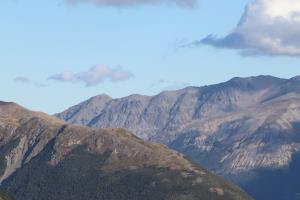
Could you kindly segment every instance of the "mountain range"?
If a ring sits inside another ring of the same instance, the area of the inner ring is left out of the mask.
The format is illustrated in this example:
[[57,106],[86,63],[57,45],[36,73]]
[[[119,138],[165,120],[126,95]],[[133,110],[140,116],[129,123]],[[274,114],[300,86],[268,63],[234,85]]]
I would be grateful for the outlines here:
[[93,97],[58,114],[56,116],[71,123],[89,126],[95,128],[125,128],[144,140],[164,144],[186,155],[206,168],[238,184],[258,200],[300,200],[300,194],[300,139],[300,77],[285,79],[269,76],[258,76],[245,78],[235,78],[223,83],[201,87],[189,87],[175,91],[166,91],[154,96],[132,95],[127,97],[114,99],[104,94]]
[[[194,200],[198,199],[209,200],[249,200],[253,199],[236,186],[211,173],[185,158],[182,154],[169,149],[163,145],[144,141],[124,129],[113,128],[99,129],[70,124],[55,117],[39,112],[33,112],[14,103],[0,102],[0,189],[18,200],[132,200]],[[5,195],[0,194],[0,200],[8,200]]]

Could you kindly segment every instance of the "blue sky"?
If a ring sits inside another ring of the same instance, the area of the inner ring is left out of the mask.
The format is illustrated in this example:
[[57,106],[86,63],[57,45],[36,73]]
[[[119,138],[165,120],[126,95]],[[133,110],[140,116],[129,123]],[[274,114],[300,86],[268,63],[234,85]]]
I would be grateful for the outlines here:
[[[47,112],[52,114],[63,110],[70,106],[97,94],[105,93],[113,97],[121,97],[134,93],[152,95],[166,89],[174,89],[190,85],[199,86],[221,82],[237,76],[249,76],[265,74],[289,78],[300,74],[300,62],[297,51],[289,51],[281,46],[275,50],[261,44],[259,38],[263,33],[255,38],[249,38],[244,30],[249,30],[248,24],[256,19],[249,18],[249,23],[241,27],[237,26],[246,6],[251,1],[241,0],[228,1],[212,0],[200,0],[195,7],[191,8],[184,7],[173,4],[137,5],[129,5],[125,7],[98,5],[87,3],[70,4],[63,0],[2,0],[0,4],[0,66],[1,72],[0,87],[1,91],[0,99],[4,101],[13,101],[32,109]],[[228,45],[226,37],[229,33],[241,34],[245,39],[241,42],[241,46]],[[102,66],[100,74],[104,69],[105,73],[98,77],[88,85],[87,81],[91,77],[91,73],[99,73],[90,69],[96,66]],[[217,34],[213,38],[204,44],[201,40],[210,34]],[[245,51],[250,49],[255,55],[240,55]],[[66,72],[71,73],[71,78],[62,80]],[[258,45],[249,47],[250,41]],[[275,37],[282,37],[287,35],[281,33]]]

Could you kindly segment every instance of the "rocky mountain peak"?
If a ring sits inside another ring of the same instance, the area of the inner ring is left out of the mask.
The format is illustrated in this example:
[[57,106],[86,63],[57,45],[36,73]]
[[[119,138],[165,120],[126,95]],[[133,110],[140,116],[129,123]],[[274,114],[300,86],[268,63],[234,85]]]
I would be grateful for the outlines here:
[[235,77],[227,82],[230,86],[231,84],[234,86],[238,87],[242,89],[248,89],[252,90],[263,89],[271,87],[274,87],[283,83],[287,80],[285,79],[283,79],[272,76],[266,75],[261,75],[259,76],[255,76],[243,78],[239,77]]

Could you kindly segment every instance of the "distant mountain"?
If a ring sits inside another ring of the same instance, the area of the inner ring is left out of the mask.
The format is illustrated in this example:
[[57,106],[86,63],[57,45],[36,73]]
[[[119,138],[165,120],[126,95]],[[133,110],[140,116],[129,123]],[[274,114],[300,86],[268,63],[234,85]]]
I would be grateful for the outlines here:
[[140,139],[123,129],[93,129],[76,125],[71,125],[54,117],[42,113],[30,111],[14,103],[0,102],[0,188],[18,200],[139,200],[192,200],[196,199],[211,200],[250,200],[251,198],[237,187],[212,174],[205,170],[198,167],[178,153],[169,149],[162,145],[144,141]]
[[126,128],[145,140],[162,143],[187,155],[205,167],[239,184],[259,200],[271,199],[276,200],[300,200],[300,176],[298,170],[294,170],[295,166],[299,166],[300,136],[300,76],[289,79],[283,79],[270,76],[259,76],[245,78],[235,78],[223,83],[201,87],[190,87],[180,90],[163,92],[154,96],[133,95],[118,99],[112,99],[105,95],[96,96],[57,115],[60,118],[72,123],[86,125],[92,127],[113,127]]

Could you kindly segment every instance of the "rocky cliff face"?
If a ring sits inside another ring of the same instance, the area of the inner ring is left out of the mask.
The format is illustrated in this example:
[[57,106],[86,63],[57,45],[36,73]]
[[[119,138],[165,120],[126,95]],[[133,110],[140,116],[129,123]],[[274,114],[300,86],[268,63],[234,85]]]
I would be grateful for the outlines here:
[[42,113],[32,112],[13,103],[0,102],[0,181],[2,189],[19,200],[30,200],[41,199],[45,200],[62,199],[70,200],[143,199],[176,199],[180,200],[189,199],[216,199],[247,200],[251,198],[239,189],[195,165],[186,159],[180,154],[162,145],[143,141],[123,129],[93,129],[76,125],[71,125],[54,117]]
[[[112,99],[105,102],[105,106],[98,110],[96,115],[90,118],[76,114],[72,115],[69,110],[57,115],[59,117],[73,123],[85,124],[91,127],[122,127],[134,132],[138,136],[144,139],[165,144],[189,156],[209,169],[226,177],[239,177],[237,181],[242,184],[247,180],[238,175],[263,170],[287,170],[291,164],[293,156],[298,154],[300,150],[300,77],[289,79],[281,79],[269,76],[260,76],[247,78],[236,78],[224,83],[202,87],[191,87],[181,90],[164,92],[152,97],[135,95],[119,99]],[[94,97],[83,104],[85,104],[99,97]],[[284,199],[279,194],[275,199]],[[292,199],[298,198],[296,192]],[[103,101],[98,103],[103,106]],[[83,106],[80,110],[86,110]]]

